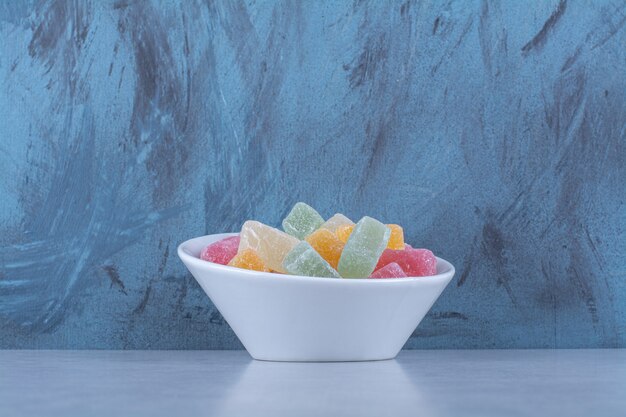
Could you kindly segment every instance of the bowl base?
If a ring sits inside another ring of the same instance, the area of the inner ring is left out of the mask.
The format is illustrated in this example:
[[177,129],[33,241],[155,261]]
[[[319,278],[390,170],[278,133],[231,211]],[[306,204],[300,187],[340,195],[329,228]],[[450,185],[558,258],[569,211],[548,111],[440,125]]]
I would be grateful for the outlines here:
[[392,356],[386,357],[358,358],[349,358],[341,357],[343,358],[321,357],[280,357],[252,355],[248,352],[253,359],[262,362],[289,362],[312,363],[322,363],[345,362],[374,362],[392,360],[396,358],[397,354]]

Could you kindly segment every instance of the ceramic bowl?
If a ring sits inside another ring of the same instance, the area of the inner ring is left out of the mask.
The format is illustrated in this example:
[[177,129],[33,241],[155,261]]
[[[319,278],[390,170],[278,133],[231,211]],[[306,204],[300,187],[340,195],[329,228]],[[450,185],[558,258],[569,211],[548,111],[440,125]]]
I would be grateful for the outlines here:
[[251,356],[259,360],[284,361],[357,361],[393,359],[455,274],[453,265],[437,257],[437,275],[428,277],[388,279],[343,279],[308,277],[258,272],[225,266],[201,260],[199,256],[202,249],[212,243],[235,234],[230,233],[204,236],[183,242],[178,248],[178,255],[231,327]]

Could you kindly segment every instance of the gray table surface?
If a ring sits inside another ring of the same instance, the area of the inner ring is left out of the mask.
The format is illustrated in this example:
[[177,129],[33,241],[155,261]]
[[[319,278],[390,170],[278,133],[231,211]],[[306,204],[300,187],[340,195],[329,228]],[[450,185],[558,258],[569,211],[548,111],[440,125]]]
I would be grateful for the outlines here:
[[448,350],[444,351],[404,351],[393,361],[346,363],[280,363],[253,361],[245,351],[0,351],[0,417],[22,416],[187,416],[388,416],[530,416],[553,415],[578,416],[626,416],[626,350],[505,350],[471,351]]

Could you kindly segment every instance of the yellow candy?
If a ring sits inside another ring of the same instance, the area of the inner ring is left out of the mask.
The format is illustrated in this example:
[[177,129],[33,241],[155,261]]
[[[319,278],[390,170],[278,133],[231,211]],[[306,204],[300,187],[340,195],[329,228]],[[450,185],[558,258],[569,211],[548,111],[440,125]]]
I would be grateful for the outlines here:
[[240,234],[240,242],[238,252],[242,252],[247,249],[253,249],[268,267],[275,271],[283,273],[287,272],[282,265],[285,256],[299,243],[298,239],[286,233],[256,221],[246,221],[243,225]]
[[354,222],[353,222],[341,213],[337,213],[334,215],[319,227],[330,230],[331,232],[335,233],[337,228],[341,226],[350,225],[354,226]]
[[402,227],[396,224],[387,224],[386,226],[391,230],[391,234],[387,245],[387,249],[398,250],[403,250],[405,247],[403,231]]
[[345,243],[347,242],[354,228],[354,225],[342,225],[337,228],[335,232],[336,235],[339,239],[340,240]]
[[236,255],[228,264],[228,266],[264,272],[270,272],[270,270],[255,251],[251,249],[246,249]]
[[320,228],[306,238],[306,240],[319,254],[325,260],[335,269],[336,269],[345,244],[333,233],[329,230],[324,228]]

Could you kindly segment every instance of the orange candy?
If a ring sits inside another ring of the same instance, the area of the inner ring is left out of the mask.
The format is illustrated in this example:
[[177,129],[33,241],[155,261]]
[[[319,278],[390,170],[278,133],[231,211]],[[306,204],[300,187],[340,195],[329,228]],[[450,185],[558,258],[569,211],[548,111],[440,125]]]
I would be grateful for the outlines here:
[[324,228],[320,228],[310,235],[305,239],[315,250],[325,260],[335,269],[336,269],[345,244],[333,233],[329,230]]
[[404,250],[405,246],[404,240],[403,231],[402,227],[396,224],[387,224],[386,226],[391,230],[391,234],[387,245],[387,249],[398,250]]
[[345,243],[347,242],[354,228],[354,225],[343,225],[341,226],[340,226],[336,229],[335,233],[339,240]]
[[254,250],[250,249],[245,249],[237,254],[228,264],[228,266],[264,272],[270,272],[270,270],[259,256]]

